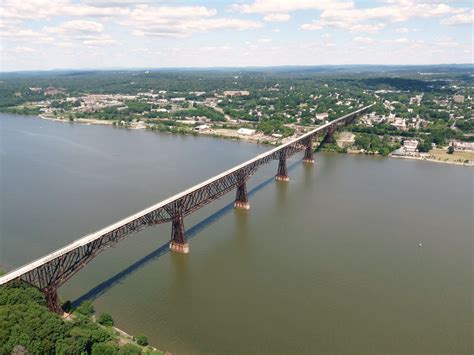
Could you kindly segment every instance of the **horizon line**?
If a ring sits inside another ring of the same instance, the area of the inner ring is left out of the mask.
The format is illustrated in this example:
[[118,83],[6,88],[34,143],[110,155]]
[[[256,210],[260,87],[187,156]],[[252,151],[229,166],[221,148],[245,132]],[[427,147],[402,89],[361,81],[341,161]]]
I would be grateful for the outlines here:
[[474,67],[474,63],[447,63],[425,64],[380,64],[359,63],[355,64],[322,64],[310,65],[290,64],[286,65],[240,66],[183,66],[143,67],[128,67],[124,66],[108,67],[100,67],[62,68],[40,69],[27,69],[4,71],[0,69],[0,74],[16,73],[35,72],[71,71],[101,71],[124,70],[132,71],[141,70],[211,70],[234,69],[257,69],[290,68],[310,68],[333,67],[416,67],[467,66]]

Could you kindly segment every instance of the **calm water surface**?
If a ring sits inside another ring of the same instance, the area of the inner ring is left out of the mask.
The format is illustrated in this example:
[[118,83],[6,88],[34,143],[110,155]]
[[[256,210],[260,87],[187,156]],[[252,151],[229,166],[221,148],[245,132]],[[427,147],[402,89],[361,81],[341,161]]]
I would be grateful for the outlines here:
[[[342,155],[317,154],[315,166],[303,166],[296,157],[290,161],[290,183],[273,182],[276,162],[261,170],[252,178],[249,187],[253,189],[250,212],[229,209],[233,193],[185,219],[191,250],[189,255],[170,254],[164,246],[170,236],[170,225],[163,225],[145,230],[103,253],[59,290],[62,298],[74,300],[93,299],[97,312],[110,312],[119,327],[133,334],[146,334],[153,345],[176,354],[472,354],[473,248],[473,168],[432,163]],[[2,115],[0,119],[0,224],[0,265],[11,269],[165,198],[268,149],[260,146],[215,139],[166,135],[104,127],[52,122],[30,117]]]

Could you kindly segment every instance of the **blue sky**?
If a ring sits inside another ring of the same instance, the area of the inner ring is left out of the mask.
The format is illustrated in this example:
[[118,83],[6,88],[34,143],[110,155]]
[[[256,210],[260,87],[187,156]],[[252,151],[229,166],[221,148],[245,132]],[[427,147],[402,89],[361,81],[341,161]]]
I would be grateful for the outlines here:
[[226,1],[180,0],[173,1],[145,0],[2,0],[0,11],[0,40],[1,58],[0,67],[2,71],[66,68],[257,66],[346,64],[414,64],[473,63],[473,11],[470,1],[436,0],[382,0],[368,1],[346,0],[235,0]]

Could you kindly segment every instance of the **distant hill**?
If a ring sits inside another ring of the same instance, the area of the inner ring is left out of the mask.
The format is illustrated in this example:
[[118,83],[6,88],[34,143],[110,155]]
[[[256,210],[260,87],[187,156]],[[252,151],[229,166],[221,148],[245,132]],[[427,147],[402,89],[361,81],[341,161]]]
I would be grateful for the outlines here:
[[182,68],[178,67],[174,68],[103,68],[93,69],[89,68],[79,69],[59,69],[40,71],[30,71],[0,72],[0,78],[5,77],[44,76],[76,76],[116,72],[125,73],[142,72],[146,71],[151,72],[176,73],[180,72],[223,73],[283,73],[294,74],[317,73],[335,74],[340,73],[350,74],[371,73],[411,73],[415,72],[422,73],[453,73],[474,72],[474,64],[451,64],[429,65],[368,65],[332,65],[310,66],[292,66],[258,67],[211,67],[207,68],[197,67]]

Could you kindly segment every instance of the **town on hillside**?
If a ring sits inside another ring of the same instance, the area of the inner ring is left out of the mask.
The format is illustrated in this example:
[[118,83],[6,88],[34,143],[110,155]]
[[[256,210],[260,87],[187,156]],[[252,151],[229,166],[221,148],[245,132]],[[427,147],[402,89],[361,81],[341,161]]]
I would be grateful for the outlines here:
[[337,144],[326,146],[326,150],[431,160],[462,164],[472,164],[474,160],[473,77],[468,71],[457,68],[451,71],[428,72],[418,71],[398,73],[368,73],[324,74],[305,72],[260,73],[234,72],[221,73],[213,72],[154,72],[150,71],[74,73],[26,78],[10,78],[5,74],[0,84],[3,88],[0,100],[0,110],[4,112],[37,115],[43,118],[91,124],[104,124],[133,129],[145,129],[174,133],[216,136],[268,144],[279,144],[363,106],[374,103],[369,113],[364,115],[337,135]]

